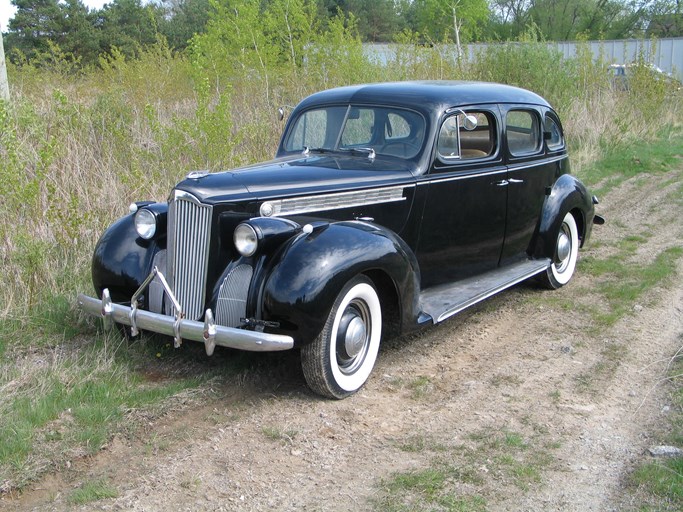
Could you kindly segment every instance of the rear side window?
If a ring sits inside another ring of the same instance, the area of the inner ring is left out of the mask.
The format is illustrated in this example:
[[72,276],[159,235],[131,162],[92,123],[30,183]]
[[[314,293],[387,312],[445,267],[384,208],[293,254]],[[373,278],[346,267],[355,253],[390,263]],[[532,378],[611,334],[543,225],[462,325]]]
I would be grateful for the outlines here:
[[545,127],[544,136],[548,150],[553,151],[563,149],[565,145],[561,129],[557,121],[552,117],[546,114],[545,119]]
[[541,146],[540,127],[540,121],[535,111],[521,110],[510,110],[506,117],[506,131],[507,143],[510,154],[514,156],[521,156],[538,152]]

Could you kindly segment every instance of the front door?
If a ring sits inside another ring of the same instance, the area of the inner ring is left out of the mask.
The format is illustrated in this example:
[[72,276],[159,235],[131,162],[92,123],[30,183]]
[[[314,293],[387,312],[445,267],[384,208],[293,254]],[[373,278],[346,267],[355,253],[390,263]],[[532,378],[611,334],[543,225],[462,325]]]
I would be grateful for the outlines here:
[[477,117],[477,127],[473,130],[467,130],[463,127],[462,114],[455,113],[444,120],[439,133],[434,162],[429,173],[418,180],[418,187],[427,187],[427,196],[421,226],[417,257],[421,269],[422,289],[483,273],[498,266],[504,239],[507,202],[507,169],[503,163],[500,148],[500,131],[493,111],[485,108],[465,109],[465,113]]

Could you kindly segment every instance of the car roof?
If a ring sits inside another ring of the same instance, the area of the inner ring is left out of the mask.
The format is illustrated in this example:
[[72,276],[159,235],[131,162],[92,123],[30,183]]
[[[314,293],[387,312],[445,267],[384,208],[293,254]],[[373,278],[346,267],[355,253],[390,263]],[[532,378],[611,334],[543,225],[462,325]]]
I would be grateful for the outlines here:
[[522,103],[540,105],[550,107],[547,101],[537,94],[521,88],[496,83],[457,81],[406,81],[357,85],[336,88],[316,93],[303,100],[296,110],[308,108],[315,105],[332,103],[353,104],[399,105],[420,110],[442,110],[449,107],[463,105],[495,103]]

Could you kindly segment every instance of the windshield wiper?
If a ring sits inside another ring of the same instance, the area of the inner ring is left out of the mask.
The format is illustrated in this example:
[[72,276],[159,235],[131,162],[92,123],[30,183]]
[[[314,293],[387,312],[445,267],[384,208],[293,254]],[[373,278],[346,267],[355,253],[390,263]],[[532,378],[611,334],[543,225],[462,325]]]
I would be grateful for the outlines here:
[[333,153],[334,151],[333,149],[325,148],[321,147],[315,148],[304,147],[303,151],[302,152],[303,155],[307,155],[311,153],[316,153],[320,154]]
[[355,148],[352,147],[348,148],[341,148],[338,150],[350,153],[355,156],[360,156],[367,155],[369,160],[374,160],[376,156],[376,153],[374,149],[370,147],[361,147]]
[[367,156],[369,160],[374,160],[376,156],[376,153],[374,149],[369,147],[360,147],[356,148],[352,147],[332,149],[320,147],[318,148],[312,148],[304,147],[302,154],[304,155],[308,155],[312,153],[324,154],[337,153],[345,153],[357,156]]

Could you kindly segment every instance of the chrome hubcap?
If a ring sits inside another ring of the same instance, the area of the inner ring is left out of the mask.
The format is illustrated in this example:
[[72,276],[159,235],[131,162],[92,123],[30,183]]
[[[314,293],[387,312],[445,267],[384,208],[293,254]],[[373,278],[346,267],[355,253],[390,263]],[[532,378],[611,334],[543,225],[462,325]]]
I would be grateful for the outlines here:
[[571,250],[571,241],[569,237],[566,233],[563,232],[562,231],[558,237],[557,246],[557,257],[559,262],[563,263],[569,258]]
[[349,324],[346,332],[345,343],[346,352],[351,358],[356,356],[362,351],[366,336],[366,328],[364,323],[360,317],[354,317]]
[[357,370],[362,364],[368,349],[368,342],[369,338],[368,323],[370,318],[370,314],[367,307],[363,301],[353,301],[345,310],[340,321],[337,333],[336,342],[336,349],[337,363],[342,373],[351,374]]

